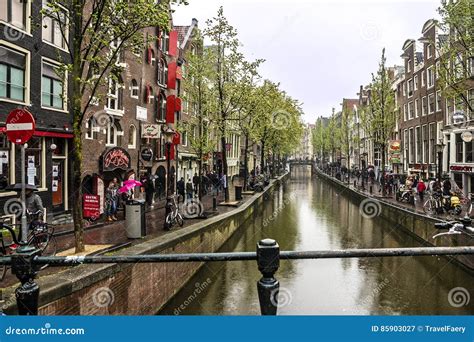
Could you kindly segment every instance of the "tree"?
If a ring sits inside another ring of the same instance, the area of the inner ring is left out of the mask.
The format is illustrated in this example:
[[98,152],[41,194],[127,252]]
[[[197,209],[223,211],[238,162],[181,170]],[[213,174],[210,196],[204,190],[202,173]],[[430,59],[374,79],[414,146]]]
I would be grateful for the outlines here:
[[210,131],[212,131],[212,120],[210,120],[212,111],[216,107],[214,103],[215,101],[208,81],[211,75],[213,69],[211,64],[209,63],[211,50],[204,48],[202,38],[199,33],[193,39],[195,42],[195,54],[191,50],[187,56],[187,74],[184,80],[183,86],[186,92],[186,99],[193,111],[188,120],[182,123],[179,128],[180,131],[187,134],[191,149],[198,156],[199,166],[198,170],[199,176],[198,194],[200,201],[202,198],[202,174],[204,158],[215,149],[215,143],[209,136]]
[[43,10],[43,15],[51,17],[58,23],[58,29],[61,33],[66,43],[65,47],[69,56],[69,61],[62,61],[61,70],[68,72],[70,83],[69,107],[73,117],[74,148],[72,161],[73,167],[74,203],[73,212],[76,252],[84,252],[83,231],[82,200],[82,127],[84,118],[94,100],[104,97],[104,88],[109,78],[117,82],[124,68],[116,61],[124,50],[143,51],[145,45],[143,29],[150,27],[158,27],[168,29],[170,18],[169,2],[186,3],[182,0],[165,0],[157,2],[150,0],[90,0],[48,0],[46,6]]
[[344,107],[341,116],[341,120],[337,135],[340,141],[341,152],[345,155],[347,162],[347,167],[350,168],[350,152],[353,141],[352,127],[353,109]]
[[[243,100],[242,85],[250,81],[257,73],[257,69],[263,60],[257,60],[253,62],[247,62],[242,54],[239,50],[240,43],[237,37],[237,31],[229,23],[224,14],[223,7],[220,7],[218,11],[217,16],[207,21],[208,27],[204,30],[204,34],[212,43],[210,50],[212,53],[208,56],[213,67],[213,71],[210,76],[211,89],[213,89],[216,95],[216,106],[215,113],[217,113],[216,122],[220,135],[221,148],[223,167],[223,174],[228,177],[228,169],[226,144],[227,145],[228,122],[235,115]],[[229,194],[228,187],[225,188],[225,200],[229,201]]]
[[444,97],[450,101],[454,101],[456,108],[465,108],[467,113],[474,114],[474,81],[472,78],[474,74],[474,4],[472,0],[460,0],[456,1],[447,1],[438,9],[441,17],[440,30],[447,34],[443,36],[444,43],[438,44],[435,42],[431,42],[432,46],[437,46],[440,57],[437,73]]
[[[382,182],[384,181],[385,171],[385,165],[388,142],[392,134],[396,124],[395,97],[393,90],[391,89],[392,83],[392,79],[389,71],[386,65],[385,49],[383,48],[378,70],[376,74],[372,74],[372,78],[369,104],[367,108],[361,111],[361,118],[367,135],[381,151],[381,162]],[[385,195],[385,190],[383,186],[383,195]]]

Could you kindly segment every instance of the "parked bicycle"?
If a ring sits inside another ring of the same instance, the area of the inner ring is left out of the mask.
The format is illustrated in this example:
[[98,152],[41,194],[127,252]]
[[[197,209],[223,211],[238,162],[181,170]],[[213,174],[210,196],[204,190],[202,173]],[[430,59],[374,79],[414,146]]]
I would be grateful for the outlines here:
[[429,199],[424,203],[423,208],[424,212],[429,215],[440,214],[446,213],[446,214],[458,216],[461,215],[463,206],[469,202],[464,199],[460,199],[459,195],[453,194],[444,196],[440,193],[435,192],[431,194]]
[[[49,227],[47,223],[42,220],[42,212],[41,211],[34,213],[27,212],[30,221],[26,243],[21,242],[15,230],[15,226],[0,222],[0,257],[6,255],[11,255],[18,247],[25,245],[34,247],[39,250],[43,256],[55,256],[57,249],[57,242],[54,236],[54,227]],[[0,281],[4,279],[8,268],[4,265],[0,265]],[[17,228],[21,229],[22,228],[17,225]],[[48,265],[42,267],[43,269]]]
[[165,221],[165,229],[167,230],[171,230],[177,223],[181,228],[184,224],[184,220],[179,210],[178,206],[176,202],[176,197],[172,195],[171,199],[166,205],[168,213],[166,216]]
[[442,230],[449,230],[446,232],[440,233],[433,236],[433,240],[434,239],[444,236],[455,235],[466,235],[471,238],[474,238],[474,229],[472,226],[472,220],[468,215],[463,218],[455,221],[450,222],[436,223],[435,228]]

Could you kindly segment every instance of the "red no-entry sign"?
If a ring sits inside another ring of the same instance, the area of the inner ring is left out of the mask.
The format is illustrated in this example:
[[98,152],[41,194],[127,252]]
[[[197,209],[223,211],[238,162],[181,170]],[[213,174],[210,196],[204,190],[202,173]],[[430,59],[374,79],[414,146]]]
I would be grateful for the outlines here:
[[6,122],[6,134],[9,140],[13,143],[22,145],[29,141],[34,134],[35,130],[35,120],[32,114],[28,111],[24,109],[16,109],[11,112],[8,116]]

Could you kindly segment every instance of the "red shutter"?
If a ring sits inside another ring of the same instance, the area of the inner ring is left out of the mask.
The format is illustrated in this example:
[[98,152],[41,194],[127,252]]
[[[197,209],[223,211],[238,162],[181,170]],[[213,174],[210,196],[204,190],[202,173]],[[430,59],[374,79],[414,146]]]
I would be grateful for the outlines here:
[[178,33],[175,29],[174,31],[171,31],[169,35],[169,50],[168,52],[170,56],[177,56],[177,49],[178,37]]
[[177,79],[181,80],[182,78],[182,68],[178,66],[177,68],[176,77]]
[[176,145],[180,145],[181,143],[181,136],[179,132],[175,132],[173,139],[173,144]]
[[176,89],[176,78],[177,64],[174,62],[168,64],[168,89]]
[[148,64],[151,64],[152,62],[152,58],[153,52],[151,47],[149,47],[147,53],[147,60]]
[[177,112],[181,111],[182,109],[182,102],[181,98],[176,98],[176,103],[175,108]]
[[169,124],[174,124],[175,120],[176,104],[176,97],[173,95],[171,95],[167,97],[167,106],[166,123]]

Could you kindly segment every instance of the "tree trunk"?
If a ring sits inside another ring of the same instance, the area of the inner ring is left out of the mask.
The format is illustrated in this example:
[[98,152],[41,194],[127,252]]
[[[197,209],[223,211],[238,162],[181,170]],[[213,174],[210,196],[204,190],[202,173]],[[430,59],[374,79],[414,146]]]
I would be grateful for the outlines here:
[[225,202],[229,202],[229,191],[228,172],[228,168],[226,150],[226,145],[225,130],[223,130],[221,140],[222,147],[221,148],[222,156],[223,172],[226,182],[226,187],[224,188]]
[[244,191],[247,191],[248,175],[249,174],[248,169],[248,153],[249,137],[248,133],[246,134],[245,135],[245,139],[244,158]]
[[265,153],[264,151],[265,147],[265,143],[262,139],[261,144],[261,171],[263,174],[265,167]]
[[382,179],[381,183],[382,187],[382,196],[386,196],[385,181],[385,158],[386,154],[385,149],[385,144],[382,144],[382,149],[381,153],[382,161],[381,163],[382,167]]

